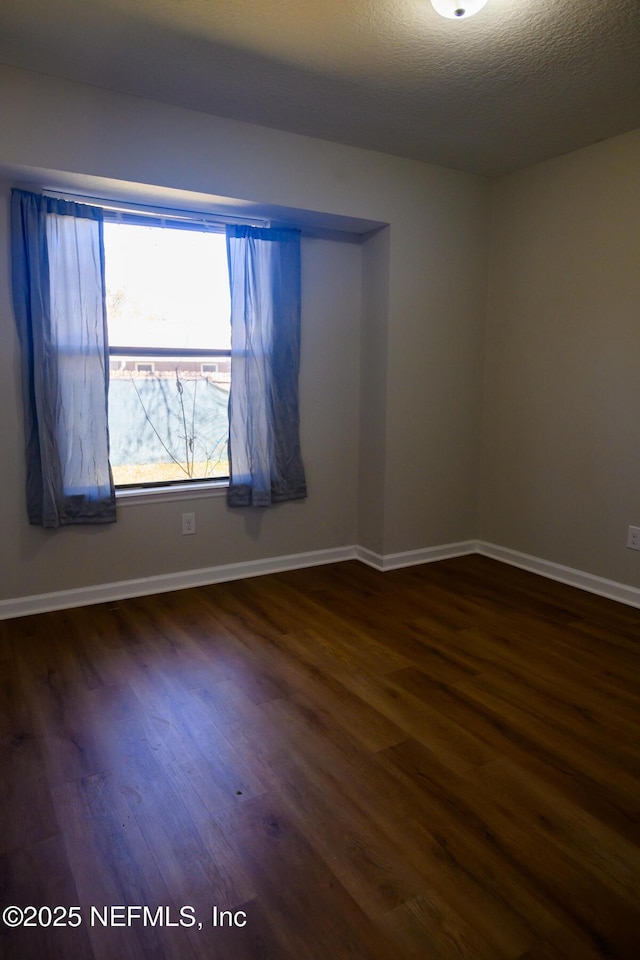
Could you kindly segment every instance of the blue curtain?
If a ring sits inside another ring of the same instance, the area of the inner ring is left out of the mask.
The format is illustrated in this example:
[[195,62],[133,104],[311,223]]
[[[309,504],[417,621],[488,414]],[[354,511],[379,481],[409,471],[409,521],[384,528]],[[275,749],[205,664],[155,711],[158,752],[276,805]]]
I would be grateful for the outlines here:
[[298,384],[300,345],[301,270],[300,263],[300,231],[228,225],[226,232],[231,294],[232,359],[229,410],[229,460],[230,480],[227,503],[231,506],[267,506],[273,503],[306,497],[306,485],[299,439]]
[[115,493],[108,457],[109,446],[107,412],[108,371],[102,211],[96,208],[13,190],[11,214],[13,300],[21,347],[27,466],[27,506],[30,523],[54,528],[65,524],[113,522],[116,518]]

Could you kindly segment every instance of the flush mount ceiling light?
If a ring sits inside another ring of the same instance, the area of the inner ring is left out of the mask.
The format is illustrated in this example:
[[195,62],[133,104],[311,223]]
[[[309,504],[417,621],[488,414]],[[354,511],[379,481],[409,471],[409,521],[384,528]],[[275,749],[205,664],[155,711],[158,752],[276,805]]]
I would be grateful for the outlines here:
[[471,17],[481,9],[486,4],[487,0],[431,0],[432,5],[437,12],[444,17],[452,19],[461,19]]

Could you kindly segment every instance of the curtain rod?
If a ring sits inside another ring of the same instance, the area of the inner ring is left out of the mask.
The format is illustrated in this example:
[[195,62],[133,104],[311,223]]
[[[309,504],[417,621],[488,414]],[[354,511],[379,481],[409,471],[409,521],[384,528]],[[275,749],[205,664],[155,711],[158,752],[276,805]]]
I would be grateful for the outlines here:
[[136,213],[147,216],[192,222],[199,221],[205,223],[222,224],[237,222],[252,226],[263,227],[270,226],[270,219],[228,214],[218,214],[200,211],[190,211],[119,200],[80,194],[61,190],[45,189],[41,192],[47,196],[100,207],[115,213]]
[[301,230],[302,237],[360,244],[370,235],[309,225],[302,226],[298,223],[278,218],[274,219],[190,211],[177,208],[168,208],[126,201],[122,201],[49,188],[32,187],[32,192],[38,192],[50,197],[102,207],[106,210],[117,213],[163,218],[177,222],[221,225],[237,223],[258,227],[276,226]]

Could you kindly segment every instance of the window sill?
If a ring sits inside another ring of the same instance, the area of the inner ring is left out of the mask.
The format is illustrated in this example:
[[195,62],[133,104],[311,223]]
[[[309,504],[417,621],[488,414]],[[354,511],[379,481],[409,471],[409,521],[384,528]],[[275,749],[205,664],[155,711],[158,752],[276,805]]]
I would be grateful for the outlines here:
[[173,501],[179,501],[203,498],[215,498],[225,496],[228,488],[228,480],[198,483],[197,482],[174,486],[143,487],[124,489],[116,489],[116,501],[118,507]]

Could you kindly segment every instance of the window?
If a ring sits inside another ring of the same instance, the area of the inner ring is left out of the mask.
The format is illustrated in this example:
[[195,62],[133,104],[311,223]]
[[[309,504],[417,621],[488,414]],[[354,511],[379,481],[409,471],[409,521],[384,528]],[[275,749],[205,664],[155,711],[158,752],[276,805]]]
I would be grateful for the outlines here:
[[[228,476],[228,507],[262,507],[307,496],[299,438],[298,381],[300,352],[301,262],[299,229],[226,225],[224,236],[178,214],[151,224],[138,214],[113,214],[96,206],[14,189],[11,196],[12,278],[14,309],[22,354],[24,415],[26,428],[27,508],[30,522],[52,529],[67,524],[116,522],[116,499],[107,441],[112,437],[113,470],[119,486],[193,481]],[[202,372],[204,362],[217,364],[217,371]],[[115,385],[108,396],[108,367]],[[231,340],[233,344],[233,390],[231,386]]]
[[116,487],[140,486],[227,478],[229,473],[227,448],[230,375],[230,299],[225,234],[191,221],[171,222],[130,215],[116,219],[105,212],[104,235],[110,378],[109,403],[110,460]]

